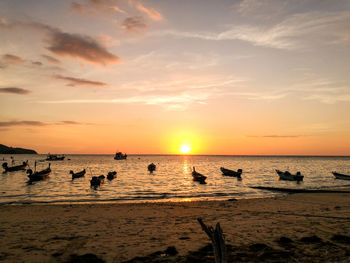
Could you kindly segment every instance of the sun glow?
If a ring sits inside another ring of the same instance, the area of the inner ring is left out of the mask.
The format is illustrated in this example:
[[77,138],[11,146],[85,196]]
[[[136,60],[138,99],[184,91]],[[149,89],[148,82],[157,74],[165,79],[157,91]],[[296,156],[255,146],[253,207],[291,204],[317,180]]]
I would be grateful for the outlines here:
[[180,148],[180,152],[183,154],[189,154],[191,150],[191,147],[190,146],[186,144],[187,145],[181,145]]

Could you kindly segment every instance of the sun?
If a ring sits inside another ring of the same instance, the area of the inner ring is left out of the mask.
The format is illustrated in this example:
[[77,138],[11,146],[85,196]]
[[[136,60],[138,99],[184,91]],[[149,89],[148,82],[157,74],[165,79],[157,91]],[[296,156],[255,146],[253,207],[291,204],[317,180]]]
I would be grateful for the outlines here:
[[180,148],[180,152],[183,154],[189,154],[191,150],[191,147],[190,146],[186,144],[187,145],[181,145]]

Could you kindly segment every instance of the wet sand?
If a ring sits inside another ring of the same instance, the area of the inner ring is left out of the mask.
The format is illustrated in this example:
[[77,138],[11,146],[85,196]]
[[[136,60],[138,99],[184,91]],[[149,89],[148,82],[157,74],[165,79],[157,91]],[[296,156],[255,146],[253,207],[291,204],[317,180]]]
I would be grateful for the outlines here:
[[[200,217],[208,225],[214,225],[219,221],[225,234],[228,247],[229,261],[299,262],[350,262],[350,193],[302,193],[267,199],[165,203],[113,204],[34,205],[8,205],[0,206],[0,261],[7,262],[69,262],[74,255],[92,254],[106,262],[122,262],[134,259],[130,262],[214,262],[210,247],[205,247],[210,241],[196,220]],[[174,246],[172,253],[163,252],[170,246]]]

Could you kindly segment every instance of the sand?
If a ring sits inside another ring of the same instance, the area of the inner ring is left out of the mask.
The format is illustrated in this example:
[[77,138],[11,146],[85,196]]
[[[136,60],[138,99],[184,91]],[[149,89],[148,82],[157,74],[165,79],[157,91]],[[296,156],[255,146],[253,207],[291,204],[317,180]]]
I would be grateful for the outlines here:
[[[44,205],[0,205],[0,261],[7,262],[67,262],[75,255],[92,254],[106,262],[124,262],[140,256],[131,262],[192,262],[214,262],[210,247],[204,248],[210,241],[197,222],[198,216],[208,225],[214,225],[219,221],[224,232],[230,255],[229,261],[234,261],[299,262],[350,262],[350,193],[309,193],[288,195],[276,198],[222,201],[182,202],[172,203],[100,204]],[[164,250],[173,245],[179,254],[173,256],[167,255]]]

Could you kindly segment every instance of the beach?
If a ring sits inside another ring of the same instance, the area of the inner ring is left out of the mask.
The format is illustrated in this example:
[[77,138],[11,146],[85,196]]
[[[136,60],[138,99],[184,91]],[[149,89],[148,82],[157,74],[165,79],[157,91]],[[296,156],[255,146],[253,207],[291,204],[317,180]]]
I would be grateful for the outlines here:
[[[288,262],[341,262],[350,261],[350,193],[307,193],[287,195],[273,198],[231,200],[221,201],[138,203],[116,203],[47,205],[43,204],[13,205],[0,205],[0,260],[4,262],[66,262],[77,256],[92,254],[106,262],[122,262],[135,259],[131,262],[150,262],[154,259],[163,260],[157,262],[194,262],[195,255],[204,256],[202,262],[215,262],[210,252],[201,249],[211,242],[198,224],[197,218],[202,218],[205,224],[213,226],[219,222],[223,230],[228,247],[229,255],[239,261],[258,261],[277,262],[281,260]],[[170,246],[176,247],[176,251],[170,255],[163,252]],[[187,256],[192,253],[192,260]],[[230,249],[236,251],[231,253]]]

